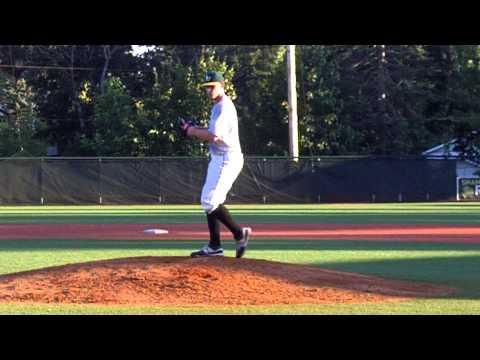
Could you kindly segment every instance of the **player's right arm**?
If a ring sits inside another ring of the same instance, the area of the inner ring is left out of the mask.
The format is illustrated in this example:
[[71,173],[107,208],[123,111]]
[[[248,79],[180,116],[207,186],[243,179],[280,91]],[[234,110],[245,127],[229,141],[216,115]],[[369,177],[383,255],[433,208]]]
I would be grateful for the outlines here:
[[224,141],[222,141],[222,134],[226,133],[228,125],[228,114],[225,107],[219,107],[219,108],[212,110],[212,116],[210,121],[210,125],[208,128],[198,127],[190,123],[188,123],[183,120],[181,125],[184,135],[190,137],[195,137],[203,141],[205,141],[219,145],[225,145]]
[[223,143],[222,139],[214,134],[211,133],[207,128],[203,128],[192,126],[187,129],[186,135],[190,137],[195,137],[203,141],[207,141],[212,143],[221,144]]

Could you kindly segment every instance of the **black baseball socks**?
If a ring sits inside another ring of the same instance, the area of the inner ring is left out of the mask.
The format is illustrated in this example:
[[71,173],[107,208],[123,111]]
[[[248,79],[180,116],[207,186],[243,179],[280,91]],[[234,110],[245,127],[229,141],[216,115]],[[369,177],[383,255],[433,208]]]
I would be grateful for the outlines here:
[[220,238],[220,223],[218,219],[212,214],[214,213],[208,214],[207,212],[208,229],[209,227],[210,239],[209,246],[213,249],[217,249],[221,247]]
[[234,221],[229,212],[227,208],[222,204],[209,214],[207,212],[207,217],[210,234],[210,247],[215,248],[220,247],[220,232],[219,221],[223,223],[232,233],[236,241],[237,240],[241,239],[243,235],[241,227]]

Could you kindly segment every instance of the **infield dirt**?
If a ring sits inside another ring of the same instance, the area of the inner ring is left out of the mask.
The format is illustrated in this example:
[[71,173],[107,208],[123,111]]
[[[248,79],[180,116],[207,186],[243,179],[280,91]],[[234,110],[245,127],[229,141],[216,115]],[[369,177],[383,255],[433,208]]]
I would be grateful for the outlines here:
[[135,257],[66,265],[0,276],[0,302],[55,303],[145,305],[252,305],[295,304],[329,304],[398,301],[414,298],[437,297],[447,296],[455,292],[452,288],[430,284],[392,280],[371,276],[323,269],[318,267],[283,263],[252,259],[238,259],[227,257],[203,258],[175,257]]
[[[253,236],[257,239],[272,239],[353,240],[395,241],[449,243],[461,243],[480,244],[480,227],[473,225],[421,225],[403,224],[399,225],[389,224],[364,224],[360,225],[342,224],[252,224],[253,230]],[[80,239],[97,240],[202,240],[209,239],[208,228],[206,224],[0,224],[0,240],[38,240],[67,239],[76,240]],[[145,233],[144,229],[160,229],[168,231],[168,233],[157,235]],[[224,229],[221,233],[222,239],[232,239],[231,233]]]

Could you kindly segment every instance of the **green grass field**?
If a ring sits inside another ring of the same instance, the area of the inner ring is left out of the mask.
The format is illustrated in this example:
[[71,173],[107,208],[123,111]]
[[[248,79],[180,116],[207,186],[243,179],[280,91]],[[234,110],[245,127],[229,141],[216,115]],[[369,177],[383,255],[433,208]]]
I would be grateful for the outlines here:
[[[328,240],[322,241],[300,240],[252,239],[247,256],[253,258],[312,265],[324,268],[376,275],[386,278],[437,283],[456,287],[460,290],[451,297],[438,299],[422,299],[398,303],[354,305],[251,306],[233,307],[135,307],[84,305],[0,304],[0,314],[480,314],[480,244],[445,244],[405,242],[353,241]],[[231,206],[231,211],[241,223],[316,223],[359,224],[476,224],[480,222],[480,204],[472,203],[396,204],[300,205],[265,205]],[[186,256],[203,243],[196,241],[119,241],[73,240],[68,241],[56,240],[4,240],[0,241],[0,274],[4,274],[70,263],[135,256]],[[0,224],[71,223],[190,223],[204,222],[204,216],[199,206],[50,206],[46,207],[0,207]],[[233,256],[233,241],[225,241],[226,256]]]

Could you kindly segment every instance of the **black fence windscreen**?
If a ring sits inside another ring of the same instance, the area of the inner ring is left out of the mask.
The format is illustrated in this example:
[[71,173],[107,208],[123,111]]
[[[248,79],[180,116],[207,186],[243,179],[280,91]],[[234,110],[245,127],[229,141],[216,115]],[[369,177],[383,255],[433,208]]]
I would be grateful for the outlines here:
[[[229,194],[228,203],[324,203],[347,202],[386,202],[451,201],[456,200],[456,160],[435,160],[404,158],[345,158],[337,157],[315,158],[300,158],[298,162],[283,158],[267,158],[247,157],[243,170]],[[193,204],[198,203],[208,164],[208,158],[10,158],[0,160],[0,204]]]
[[42,178],[41,161],[36,159],[24,159],[20,160],[10,159],[0,161],[0,203],[7,204],[40,204],[42,196]]

